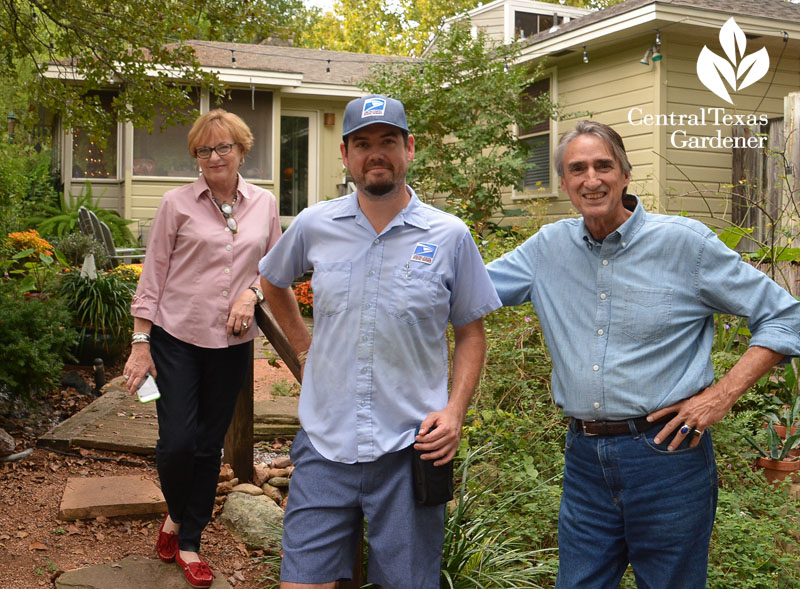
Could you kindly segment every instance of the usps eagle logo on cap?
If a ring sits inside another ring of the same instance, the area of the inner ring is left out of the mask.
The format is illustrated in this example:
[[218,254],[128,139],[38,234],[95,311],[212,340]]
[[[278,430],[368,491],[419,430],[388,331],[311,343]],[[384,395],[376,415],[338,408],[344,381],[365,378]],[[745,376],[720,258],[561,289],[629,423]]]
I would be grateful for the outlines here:
[[365,100],[362,111],[362,118],[373,116],[384,116],[386,105],[386,99],[379,97],[373,97]]
[[420,242],[416,244],[411,260],[428,264],[432,263],[438,248],[437,245]]

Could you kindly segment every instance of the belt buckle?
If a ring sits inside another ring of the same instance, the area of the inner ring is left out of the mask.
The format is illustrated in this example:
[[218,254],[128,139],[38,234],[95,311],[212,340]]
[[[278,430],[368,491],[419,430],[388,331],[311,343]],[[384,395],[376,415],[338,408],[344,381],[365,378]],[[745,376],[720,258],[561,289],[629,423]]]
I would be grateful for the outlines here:
[[586,430],[586,425],[587,421],[590,423],[596,422],[598,420],[581,420],[581,428],[585,436],[596,436],[600,435],[596,433],[591,433]]

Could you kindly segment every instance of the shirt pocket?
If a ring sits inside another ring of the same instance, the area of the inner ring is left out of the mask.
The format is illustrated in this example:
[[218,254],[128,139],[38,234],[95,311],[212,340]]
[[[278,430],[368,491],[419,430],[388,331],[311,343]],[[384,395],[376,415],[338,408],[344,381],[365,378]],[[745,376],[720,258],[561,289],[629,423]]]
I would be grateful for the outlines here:
[[312,276],[312,287],[314,298],[314,312],[327,316],[335,315],[347,309],[349,296],[351,269],[351,262],[332,262],[315,264]]
[[662,289],[649,289],[627,288],[624,295],[624,315],[622,330],[625,334],[639,341],[649,341],[663,336],[667,331],[671,322],[673,290],[668,288]]
[[392,274],[392,291],[390,309],[390,313],[396,317],[410,324],[414,324],[427,319],[434,315],[438,291],[440,287],[441,278],[438,273],[419,269],[415,269],[402,265],[394,268]]

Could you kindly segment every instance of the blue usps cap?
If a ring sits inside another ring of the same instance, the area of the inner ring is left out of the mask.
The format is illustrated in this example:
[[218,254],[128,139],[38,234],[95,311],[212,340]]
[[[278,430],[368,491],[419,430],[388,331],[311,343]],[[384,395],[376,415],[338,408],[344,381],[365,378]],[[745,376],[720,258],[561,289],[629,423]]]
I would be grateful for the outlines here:
[[400,101],[380,95],[371,95],[350,101],[347,105],[345,111],[343,125],[343,139],[355,131],[372,124],[383,123],[395,126],[408,134],[408,128],[404,106]]

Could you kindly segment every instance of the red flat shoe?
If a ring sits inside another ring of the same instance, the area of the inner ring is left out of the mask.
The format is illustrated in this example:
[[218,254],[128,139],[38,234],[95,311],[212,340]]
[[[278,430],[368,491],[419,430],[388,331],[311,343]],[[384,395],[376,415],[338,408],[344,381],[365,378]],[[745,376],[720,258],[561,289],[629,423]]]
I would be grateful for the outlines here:
[[182,567],[186,581],[193,587],[200,589],[209,588],[212,584],[215,576],[206,562],[201,559],[199,562],[195,562],[187,563],[181,559],[179,551],[175,557],[178,566]]
[[161,525],[158,535],[156,550],[158,556],[164,563],[170,563],[174,561],[177,553],[178,553],[178,536],[174,533],[170,532],[168,533],[163,531],[164,526],[169,516],[167,515]]

